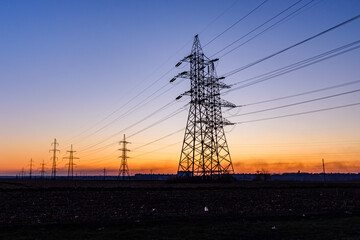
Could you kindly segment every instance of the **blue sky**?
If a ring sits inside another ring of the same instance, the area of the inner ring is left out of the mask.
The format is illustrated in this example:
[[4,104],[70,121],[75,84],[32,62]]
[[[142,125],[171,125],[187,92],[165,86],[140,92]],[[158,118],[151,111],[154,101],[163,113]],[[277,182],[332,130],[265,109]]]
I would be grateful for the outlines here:
[[[84,156],[86,146],[99,142],[116,132],[121,132],[98,147],[118,140],[124,134],[121,130],[169,102],[189,88],[188,80],[178,80],[177,85],[147,105],[119,120],[114,120],[168,82],[177,72],[187,70],[187,66],[170,71],[163,79],[157,80],[181,59],[190,53],[193,36],[199,32],[200,41],[204,45],[262,2],[241,0],[154,1],[4,1],[0,2],[0,109],[1,113],[0,126],[0,169],[5,167],[9,161],[15,163],[17,169],[26,166],[31,156],[38,162],[49,159],[48,149],[53,138],[57,137],[64,151],[71,142]],[[335,162],[337,154],[343,157],[350,153],[351,162],[359,157],[360,129],[357,123],[360,118],[359,107],[324,112],[324,113],[236,126],[228,135],[229,144],[235,161],[241,163],[252,160],[267,163],[267,157],[276,154],[269,150],[259,157],[247,144],[263,149],[270,144],[284,146],[290,142],[298,147],[278,160],[286,162],[294,154],[313,153],[311,157],[324,155],[332,145],[341,142],[350,142],[347,146],[338,150],[329,157]],[[219,76],[293,44],[359,14],[360,1],[323,0],[313,2],[302,12],[220,59],[217,69]],[[343,55],[256,85],[230,93],[223,97],[236,104],[243,104],[306,91],[360,79],[360,54],[358,49]],[[226,79],[227,83],[237,82],[321,53],[360,39],[360,19],[305,44],[232,76]],[[204,48],[205,55],[210,56],[284,9],[297,1],[269,0],[258,10]],[[360,94],[356,93],[341,97],[302,106],[234,119],[240,121],[287,114],[356,102],[360,101]],[[134,147],[156,139],[185,126],[187,113],[185,112],[166,122],[132,138]],[[176,104],[125,133],[130,135],[184,105],[184,101]],[[148,89],[129,104],[78,138],[73,138],[103,119],[116,109],[151,85]],[[145,148],[144,152],[158,148],[165,144],[182,142],[183,132],[163,141]],[[359,84],[290,101],[295,102],[359,88]],[[167,160],[176,166],[181,145],[175,145],[166,152],[158,152],[171,157]],[[323,150],[301,149],[303,143],[331,142]],[[288,100],[237,111],[244,112],[290,103]],[[113,124],[94,134],[90,134],[113,120]],[[96,160],[99,165],[116,164],[110,161]],[[81,157],[82,164],[86,166],[88,157]],[[310,2],[303,0],[297,7]],[[110,149],[106,155],[111,155],[114,149]]]

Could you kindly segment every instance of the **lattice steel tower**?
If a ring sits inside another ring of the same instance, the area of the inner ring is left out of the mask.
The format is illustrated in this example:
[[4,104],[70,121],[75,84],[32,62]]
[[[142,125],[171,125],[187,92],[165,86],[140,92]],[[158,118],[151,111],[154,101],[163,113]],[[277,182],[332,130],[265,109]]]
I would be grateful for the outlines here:
[[190,89],[176,98],[178,99],[185,95],[191,95],[190,106],[180,158],[178,169],[178,176],[208,176],[212,177],[219,176],[223,174],[233,174],[234,172],[229,150],[223,126],[234,125],[222,117],[222,107],[228,107],[232,108],[236,106],[220,98],[220,90],[231,87],[220,81],[225,77],[217,78],[214,63],[220,59],[209,60],[203,53],[199,40],[198,35],[196,35],[193,44],[191,54],[176,64],[176,67],[180,66],[182,62],[188,62],[190,65],[190,72],[186,71],[179,74],[169,81],[172,82],[177,78],[185,78],[190,79]]
[[122,179],[125,179],[126,176],[130,177],[129,170],[127,163],[127,159],[130,158],[127,156],[127,152],[131,151],[130,150],[126,148],[126,145],[130,143],[126,141],[125,135],[124,133],[123,140],[118,143],[123,146],[119,149],[121,151],[122,155],[119,157],[121,160],[118,177],[122,177]]
[[60,152],[60,150],[57,150],[57,145],[58,147],[59,143],[57,143],[56,138],[55,138],[53,143],[50,145],[53,145],[53,149],[52,149],[48,152],[53,152],[53,155],[51,159],[52,159],[52,170],[51,177],[54,179],[56,179],[56,164],[57,158],[56,156],[57,152]]
[[69,151],[66,152],[70,154],[69,155],[68,157],[64,157],[64,159],[68,159],[69,160],[68,165],[68,178],[74,179],[73,178],[73,169],[75,164],[74,163],[74,159],[79,159],[78,157],[74,157],[74,153],[75,153],[77,152],[73,150],[73,147],[71,143],[71,147]]
[[45,177],[45,164],[43,159],[41,166],[40,177],[43,178]]

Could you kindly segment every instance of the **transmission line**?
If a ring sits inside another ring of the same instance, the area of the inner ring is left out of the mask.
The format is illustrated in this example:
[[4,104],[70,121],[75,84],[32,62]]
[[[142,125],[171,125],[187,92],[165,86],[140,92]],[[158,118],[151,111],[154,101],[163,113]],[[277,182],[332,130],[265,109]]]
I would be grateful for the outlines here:
[[[211,58],[220,53],[228,48],[246,37],[260,28],[273,20],[293,7],[301,2],[303,0],[299,0],[285,9],[280,12],[266,21],[250,31],[241,37],[234,41],[217,52],[210,57]],[[248,40],[244,43],[242,45],[250,41],[263,33],[281,22],[287,18],[291,16],[306,6],[312,2],[311,0],[310,2],[280,20],[272,25],[253,37]],[[221,56],[222,57],[228,54],[228,53],[225,54]],[[236,49],[231,50],[232,51]]]
[[96,154],[97,153],[105,150],[112,146],[116,145],[117,144],[119,143],[117,142],[113,142],[109,144],[98,148],[86,151],[84,151],[88,153],[88,154],[81,156],[84,157],[85,157]]
[[[85,133],[89,131],[101,123],[105,121],[129,104],[154,85],[176,68],[172,67],[169,71],[166,72],[153,82],[151,83],[141,91],[122,105],[109,114],[99,121],[92,125],[88,128],[81,132],[77,135],[73,137],[66,141],[64,142],[67,142],[73,139],[77,138],[81,136]],[[238,2],[235,0],[232,4],[214,19],[200,31],[201,33],[207,30],[208,27],[216,21],[222,16]],[[177,54],[183,49],[190,43],[192,42],[192,39],[189,39],[189,41],[173,54],[162,64],[153,72],[155,72],[159,69],[165,64],[173,57]],[[168,84],[167,82],[166,87]]]
[[142,145],[132,150],[134,151],[149,145],[156,142],[160,141],[169,137],[177,133],[181,132],[186,128],[182,128],[180,129],[175,131],[169,134],[159,138],[155,140],[148,143]]
[[129,109],[121,115],[111,121],[95,131],[83,138],[84,139],[85,139],[99,132],[119,120],[127,116],[137,110],[145,106],[149,103],[153,101],[166,93],[170,90],[176,86],[172,86],[171,88],[164,91],[157,95],[158,96],[153,97],[154,95],[169,85],[168,84],[167,82],[166,84],[143,100],[139,103],[134,106],[134,107]]
[[83,151],[87,150],[104,142],[118,135],[128,129],[129,129],[134,126],[146,120],[157,113],[167,108],[172,105],[172,104],[176,102],[174,99],[170,104],[166,104],[162,107],[158,109],[142,119],[127,127],[123,129],[122,130],[115,133],[101,141],[95,144],[92,144],[85,147],[82,151]]
[[164,146],[163,146],[154,150],[148,152],[142,153],[138,155],[136,155],[132,158],[137,158],[144,155],[159,151],[160,150],[162,150],[170,147],[173,146],[183,143],[181,141],[179,142],[174,143]]
[[[266,73],[234,83],[230,86],[235,86],[242,83],[251,82],[231,89],[224,92],[224,94],[243,88],[265,81],[285,74],[293,71],[298,70],[303,68],[326,60],[343,54],[357,49],[360,47],[360,45],[353,46],[360,43],[360,39],[356,41],[345,45],[340,47],[312,57],[286,66]],[[251,80],[255,81],[250,82]]]
[[132,137],[146,130],[150,129],[150,128],[155,126],[173,117],[185,111],[186,110],[185,108],[188,104],[185,105],[185,106],[179,109],[178,109],[170,114],[157,121],[154,123],[153,123],[146,127],[130,135],[128,138]]
[[[149,96],[136,106],[136,107],[129,110],[127,112],[115,119],[105,125],[89,135],[88,137],[99,132],[121,118],[123,118],[127,114],[136,110],[148,103],[151,101],[149,101],[142,105],[138,105],[144,103],[147,99],[151,97],[162,89],[168,85],[169,84],[167,84],[162,87]],[[79,135],[77,137],[94,128],[95,126],[104,121],[117,112],[140,95],[147,90],[147,89],[148,88],[144,89],[139,93],[135,96],[129,100],[123,105],[119,108],[114,111],[109,115],[99,122],[92,126],[88,129],[84,131]],[[148,87],[150,87],[160,80],[170,72],[174,69],[174,68],[168,72],[163,75],[153,83]],[[255,9],[252,12],[254,11],[266,2],[268,0],[266,0]],[[156,97],[163,95],[161,94]]]
[[256,102],[245,104],[243,104],[237,107],[243,107],[261,104],[275,101],[282,100],[295,97],[306,95],[323,91],[329,90],[346,86],[354,84],[360,83],[360,80],[355,80],[357,81],[353,81],[341,84],[328,87],[304,92],[287,96],[270,99]]
[[250,67],[260,63],[266,60],[276,56],[295,47],[314,39],[329,32],[347,24],[360,18],[360,14],[336,25],[323,31],[308,38],[281,50],[251,63],[241,67],[233,70],[221,76],[226,77],[233,75]]
[[258,113],[274,110],[275,110],[288,107],[304,104],[317,101],[323,100],[327,99],[341,96],[358,92],[360,91],[360,89],[356,89],[356,90],[349,91],[331,95],[326,96],[318,98],[308,100],[285,105],[269,108],[255,111],[241,114],[235,115],[228,117],[229,118],[233,117],[242,116]]
[[261,35],[267,31],[280,24],[284,22],[288,19],[289,19],[301,10],[312,3],[315,0],[312,0],[303,6],[299,8],[293,12],[287,15],[278,21],[268,27],[254,36],[237,46],[220,56],[219,58],[221,58],[225,56],[239,48],[249,42]]
[[355,103],[344,105],[327,108],[324,108],[310,111],[302,112],[291,114],[283,115],[272,117],[258,119],[245,121],[236,122],[236,124],[240,124],[256,122],[270,120],[282,118],[297,116],[302,115],[314,113],[326,111],[338,109],[360,105],[360,102],[356,103]]
[[[244,16],[242,17],[226,29],[222,32],[216,36],[202,47],[204,48],[208,45],[214,41],[219,37],[232,28],[246,18],[258,9],[268,1],[269,0],[266,0],[264,1],[257,6]],[[299,0],[301,1],[303,0]]]
[[[184,107],[188,105],[188,104],[183,107],[173,112],[159,120],[140,130],[130,135],[128,138],[132,137],[153,127],[175,116],[186,110]],[[118,134],[127,130],[145,120],[150,117],[148,116],[141,120],[122,130],[117,133]],[[94,150],[95,152],[99,152],[104,150],[114,145],[116,143],[111,143],[107,145],[99,148],[98,149],[99,151]],[[90,154],[86,155],[86,156],[94,154],[94,152],[93,152]],[[86,151],[86,148],[85,150],[82,151]],[[90,151],[92,151],[91,149]]]

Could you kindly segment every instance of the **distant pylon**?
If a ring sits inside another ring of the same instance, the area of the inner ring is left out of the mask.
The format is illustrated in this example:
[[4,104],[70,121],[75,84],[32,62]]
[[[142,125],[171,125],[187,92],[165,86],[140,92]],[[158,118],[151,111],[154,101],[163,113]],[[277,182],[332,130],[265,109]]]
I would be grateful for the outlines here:
[[40,177],[43,178],[45,177],[45,166],[44,159],[41,164],[41,166]]
[[326,180],[326,176],[325,167],[325,163],[323,158],[322,160],[323,174],[323,179],[324,183]]
[[118,178],[122,177],[123,181],[124,180],[126,176],[130,177],[129,170],[127,163],[127,159],[130,158],[127,156],[127,152],[130,151],[130,150],[126,148],[126,145],[131,143],[126,141],[125,135],[124,133],[123,140],[118,143],[123,146],[119,149],[117,150],[120,150],[122,154],[120,157],[121,161],[119,171]]
[[52,171],[51,175],[52,179],[56,179],[56,164],[57,158],[56,156],[57,152],[60,152],[60,150],[57,150],[57,145],[58,147],[59,143],[57,143],[56,138],[55,138],[53,143],[51,144],[53,147],[54,148],[49,151],[49,152],[53,152],[53,155],[51,159],[52,159]]
[[30,162],[29,167],[30,165],[29,170],[29,179],[33,178],[32,177],[32,171],[33,161],[31,157]]
[[79,159],[78,157],[74,157],[74,153],[76,153],[76,151],[73,151],[73,147],[71,144],[71,147],[69,151],[66,151],[70,154],[69,155],[68,157],[64,157],[64,159],[68,159],[69,160],[68,165],[68,178],[74,179],[73,178],[73,173],[74,159]]
[[198,36],[196,35],[194,41],[191,54],[186,57],[176,64],[176,68],[184,62],[190,62],[190,71],[185,71],[180,73],[169,81],[172,82],[179,78],[185,78],[190,79],[190,90],[180,95],[175,99],[179,99],[185,95],[191,95],[190,106],[178,168],[178,176],[208,176],[212,177],[224,174],[233,174],[234,171],[223,127],[227,125],[234,125],[222,117],[222,107],[235,108],[235,105],[220,98],[220,90],[226,88],[231,88],[221,81],[225,77],[217,77],[214,64],[218,59],[209,60],[203,53]]

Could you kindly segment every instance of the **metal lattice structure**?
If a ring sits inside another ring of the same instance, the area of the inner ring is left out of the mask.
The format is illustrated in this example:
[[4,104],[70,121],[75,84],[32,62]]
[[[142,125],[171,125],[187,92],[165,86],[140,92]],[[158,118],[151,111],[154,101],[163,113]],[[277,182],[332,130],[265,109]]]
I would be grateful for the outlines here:
[[231,88],[221,81],[223,77],[218,78],[215,70],[214,63],[220,59],[209,60],[203,53],[198,36],[196,35],[193,44],[191,54],[180,61],[176,67],[187,61],[190,65],[190,72],[186,71],[179,74],[169,81],[172,82],[177,78],[184,78],[189,79],[191,85],[190,90],[177,97],[178,99],[185,95],[190,95],[190,106],[178,169],[178,176],[208,176],[212,177],[224,174],[233,174],[234,172],[229,150],[224,131],[224,125],[234,125],[222,117],[222,107],[236,107],[231,103],[221,99],[220,94],[221,89]]
[[44,159],[41,164],[41,166],[40,177],[43,178],[45,177],[45,166]]
[[49,150],[49,152],[53,152],[53,155],[51,159],[52,159],[52,170],[51,175],[52,179],[56,179],[56,163],[57,159],[56,155],[58,151],[59,152],[61,151],[57,149],[57,146],[60,144],[56,141],[56,137],[51,145],[53,145],[53,149]]
[[66,152],[70,154],[69,155],[68,157],[64,157],[64,159],[68,159],[69,160],[68,165],[68,178],[74,179],[73,178],[73,173],[74,165],[77,165],[75,164],[74,163],[74,159],[79,159],[78,157],[74,157],[74,153],[75,153],[77,152],[73,150],[73,146],[71,144],[71,147],[69,151]]
[[126,176],[128,177],[130,176],[129,171],[129,169],[127,163],[127,159],[129,158],[127,154],[130,150],[126,148],[126,145],[130,143],[126,141],[125,135],[124,133],[123,140],[118,143],[123,146],[119,149],[117,150],[120,150],[122,154],[120,157],[121,161],[119,171],[118,177],[120,178],[120,177],[124,180]]

